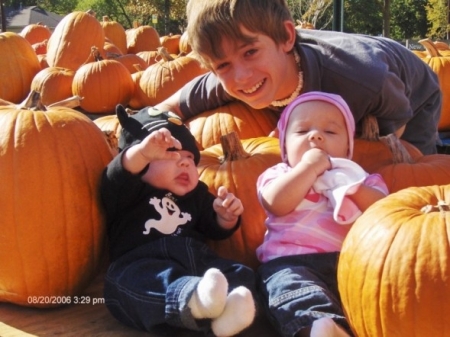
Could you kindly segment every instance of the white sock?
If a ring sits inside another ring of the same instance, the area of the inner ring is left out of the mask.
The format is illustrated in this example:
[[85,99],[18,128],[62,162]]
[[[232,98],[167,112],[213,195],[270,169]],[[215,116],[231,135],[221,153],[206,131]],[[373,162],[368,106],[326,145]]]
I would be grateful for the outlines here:
[[188,303],[188,305],[194,318],[200,319],[205,318],[215,318],[222,314],[226,304],[228,289],[228,283],[221,271],[215,268],[212,268],[207,270],[202,278]]
[[312,329],[311,327],[310,337],[350,337],[347,333],[329,317],[323,317],[313,322]]
[[256,310],[252,294],[246,287],[240,286],[231,291],[227,298],[225,309],[221,315],[212,321],[211,326],[214,333],[217,337],[221,337],[234,336],[249,326],[250,326],[254,319]]

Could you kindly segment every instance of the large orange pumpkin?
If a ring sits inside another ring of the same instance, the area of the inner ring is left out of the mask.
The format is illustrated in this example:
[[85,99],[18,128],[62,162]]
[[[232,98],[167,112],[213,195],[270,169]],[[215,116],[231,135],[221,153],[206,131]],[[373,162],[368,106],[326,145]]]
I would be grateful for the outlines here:
[[0,247],[0,301],[29,306],[46,307],[70,303],[72,296],[79,295],[96,275],[104,255],[105,228],[98,192],[101,173],[112,157],[111,153],[102,133],[88,117],[72,109],[55,107],[43,112],[36,103],[36,93],[32,92],[29,100],[18,106],[0,106],[0,218],[1,224]]
[[259,137],[267,137],[276,127],[279,116],[279,114],[269,109],[254,109],[242,102],[236,101],[215,109],[204,112],[186,121],[186,124],[202,149],[204,149],[216,144],[220,143],[221,136],[235,131],[240,139],[245,139]]
[[405,156],[408,156],[409,161],[414,161],[423,156],[419,149],[407,141],[397,139],[393,134],[386,136],[379,136],[379,130],[376,116],[368,115],[362,120],[362,130],[361,135],[355,138],[353,156],[352,160],[359,164],[364,170],[370,173],[374,173],[381,167],[401,161],[401,155],[406,151]]
[[393,155],[393,163],[382,165],[374,171],[381,174],[390,192],[395,192],[405,188],[414,186],[445,185],[450,184],[450,156],[443,154],[422,155],[413,159],[396,137],[391,137],[392,142],[391,146]]
[[57,25],[47,43],[47,61],[50,66],[56,66],[76,70],[88,60],[91,55],[91,48],[95,47],[99,49],[103,48],[105,38],[103,28],[97,19],[93,16],[86,12],[76,11],[65,16]]
[[450,311],[450,185],[411,187],[392,194],[380,200],[367,209],[356,221],[344,241],[338,265],[338,286],[346,316],[356,336],[361,337],[399,337],[448,336],[450,331],[450,321],[447,316]]
[[269,167],[274,165],[280,161],[279,140],[271,137],[260,137],[240,141],[235,132],[230,134],[223,136],[222,143],[213,146],[201,151],[201,157],[198,167],[200,179],[208,185],[211,192],[216,195],[219,187],[223,185],[231,192],[241,199],[244,209],[241,220],[241,226],[229,239],[210,242],[211,247],[219,254],[224,257],[234,259],[254,268],[259,265],[255,251],[262,242],[266,228],[264,223],[266,216],[264,211],[257,198],[256,183],[259,175]]
[[0,98],[15,103],[19,103],[26,97],[29,92],[31,83],[34,76],[42,69],[36,54],[27,40],[18,34],[11,32],[0,33]]

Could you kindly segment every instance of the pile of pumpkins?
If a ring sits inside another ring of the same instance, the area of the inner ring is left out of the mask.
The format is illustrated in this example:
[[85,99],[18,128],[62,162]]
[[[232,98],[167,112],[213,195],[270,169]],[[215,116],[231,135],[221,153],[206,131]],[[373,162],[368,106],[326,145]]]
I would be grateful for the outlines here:
[[[39,28],[46,37],[32,40],[30,32],[0,34],[0,78],[8,77],[8,83],[0,82],[0,208],[2,232],[0,239],[0,300],[27,306],[46,307],[66,304],[63,299],[81,293],[97,273],[105,257],[105,225],[98,194],[99,180],[103,169],[117,152],[117,139],[120,134],[120,126],[114,112],[116,104],[126,105],[130,113],[145,106],[159,103],[191,79],[207,71],[191,56],[183,35],[162,37],[150,26],[138,26],[126,31],[120,25],[105,18],[99,22],[92,13],[74,12],[67,15],[50,34]],[[368,172],[382,174],[392,194],[375,204],[357,220],[344,243],[338,269],[339,288],[347,317],[357,336],[413,336],[431,332],[435,321],[439,329],[450,329],[446,319],[450,274],[450,254],[447,225],[450,194],[450,155],[423,155],[417,148],[392,136],[379,137],[375,118],[367,116],[361,137],[355,140],[354,160]],[[256,180],[264,170],[280,161],[279,139],[267,136],[275,129],[279,115],[268,109],[255,110],[242,103],[233,102],[219,108],[204,112],[186,121],[197,141],[202,156],[198,168],[201,178],[215,194],[219,186],[224,185],[241,199],[245,209],[240,228],[230,239],[209,243],[219,254],[257,268],[255,250],[263,239],[265,214],[257,199]]]

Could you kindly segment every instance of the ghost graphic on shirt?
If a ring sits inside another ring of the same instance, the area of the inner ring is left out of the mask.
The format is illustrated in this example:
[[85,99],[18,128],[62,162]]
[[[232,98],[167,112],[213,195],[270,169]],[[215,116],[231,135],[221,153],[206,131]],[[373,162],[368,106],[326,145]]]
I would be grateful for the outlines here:
[[150,219],[146,221],[145,226],[145,231],[143,231],[143,234],[149,234],[152,227],[160,232],[164,234],[171,234],[175,232],[178,226],[186,223],[191,220],[191,216],[189,213],[181,212],[178,206],[174,201],[167,197],[164,197],[161,199],[154,197],[150,199],[149,203],[155,207],[156,211],[160,214],[161,218],[160,220]]

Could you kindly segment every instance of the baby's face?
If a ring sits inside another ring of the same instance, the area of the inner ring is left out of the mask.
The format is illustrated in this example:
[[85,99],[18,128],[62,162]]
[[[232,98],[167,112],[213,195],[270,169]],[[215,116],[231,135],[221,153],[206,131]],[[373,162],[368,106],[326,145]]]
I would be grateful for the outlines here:
[[293,167],[300,161],[304,153],[310,149],[314,148],[318,148],[326,152],[331,157],[344,158],[348,157],[349,148],[348,133],[344,117],[337,107],[329,103],[321,101],[309,101],[300,104],[293,110],[289,118],[288,125],[286,131],[285,144],[286,152],[289,164]]
[[198,171],[194,161],[194,156],[190,151],[180,150],[182,151],[177,151],[180,155],[179,159],[169,160],[158,160],[152,161],[146,173],[142,176],[142,180],[155,187],[158,188],[167,190],[179,196],[182,196],[193,190],[197,186],[199,179]]

